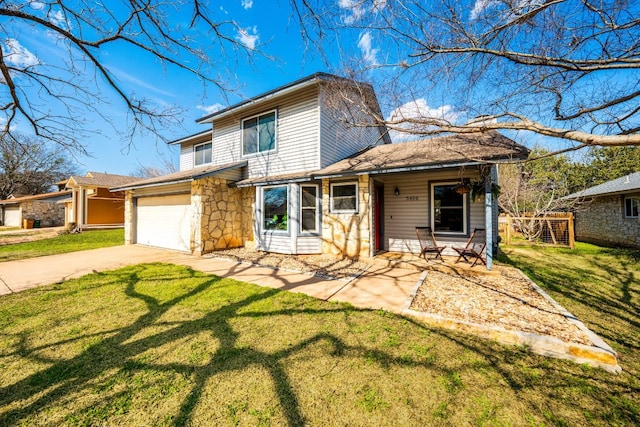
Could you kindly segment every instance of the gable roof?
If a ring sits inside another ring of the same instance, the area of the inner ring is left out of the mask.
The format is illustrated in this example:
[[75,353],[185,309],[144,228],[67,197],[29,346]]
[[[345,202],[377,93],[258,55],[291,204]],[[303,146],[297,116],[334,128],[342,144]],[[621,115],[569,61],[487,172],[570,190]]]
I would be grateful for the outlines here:
[[569,195],[564,197],[566,199],[592,197],[606,195],[620,194],[637,191],[640,191],[640,171],[612,180],[606,182]]
[[348,174],[376,174],[394,172],[424,170],[511,159],[523,159],[527,157],[529,152],[527,148],[496,132],[492,131],[467,134],[455,134],[409,142],[374,146],[329,166],[313,174],[319,178],[337,176]]
[[67,183],[68,186],[73,184],[108,188],[116,186],[123,185],[140,180],[142,177],[125,176],[121,175],[93,172],[89,172],[84,176],[71,176]]
[[[212,123],[214,119],[218,119],[228,115],[242,108],[270,99],[276,96],[282,95],[300,90],[318,83],[322,81],[335,82],[342,82],[356,84],[357,82],[353,80],[322,72],[318,72],[311,75],[289,83],[266,92],[217,111],[197,119],[195,123]],[[359,83],[368,87],[372,89],[369,84]]]
[[136,181],[117,186],[112,187],[110,191],[118,191],[149,187],[172,184],[191,181],[247,166],[247,161],[242,161],[221,165],[207,165],[194,168],[165,175],[144,179],[137,178]]
[[4,205],[13,204],[17,204],[28,201],[40,200],[41,201],[48,201],[55,202],[62,199],[67,196],[71,194],[71,190],[66,190],[62,191],[24,196],[2,200],[0,200],[0,204]]
[[450,135],[410,142],[372,146],[320,170],[286,174],[275,176],[250,178],[237,182],[236,186],[266,185],[310,181],[316,179],[351,176],[365,174],[374,175],[378,174],[436,169],[476,165],[482,163],[513,159],[524,159],[528,157],[529,149],[494,131],[488,132]]
[[211,127],[209,129],[184,137],[171,141],[167,142],[168,145],[173,145],[185,143],[190,144],[194,144],[208,142],[212,142],[213,131]]

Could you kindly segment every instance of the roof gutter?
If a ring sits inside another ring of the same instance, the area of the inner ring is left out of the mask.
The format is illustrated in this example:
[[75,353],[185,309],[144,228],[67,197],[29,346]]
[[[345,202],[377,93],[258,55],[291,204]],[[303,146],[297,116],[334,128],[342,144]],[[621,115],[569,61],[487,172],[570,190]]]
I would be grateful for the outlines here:
[[463,162],[465,163],[438,164],[404,167],[377,169],[371,169],[354,172],[344,172],[329,174],[319,174],[313,175],[313,178],[320,179],[329,178],[338,178],[350,176],[371,175],[377,175],[391,173],[411,172],[460,167],[475,166],[483,162]]
[[131,190],[136,189],[156,187],[174,184],[178,184],[192,181],[197,178],[191,177],[183,179],[168,181],[138,185],[123,187],[118,187],[110,188],[109,191],[112,192]]

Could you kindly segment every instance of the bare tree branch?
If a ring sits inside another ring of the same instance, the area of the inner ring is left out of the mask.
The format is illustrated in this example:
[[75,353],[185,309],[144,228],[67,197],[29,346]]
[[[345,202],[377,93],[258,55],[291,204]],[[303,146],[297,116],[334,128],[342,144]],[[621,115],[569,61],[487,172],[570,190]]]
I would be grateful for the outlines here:
[[[107,3],[86,1],[51,0],[38,2],[0,1],[0,31],[4,36],[0,41],[0,114],[1,135],[11,134],[24,123],[28,123],[35,134],[64,146],[84,150],[84,138],[98,130],[81,120],[92,113],[110,121],[130,144],[135,134],[152,132],[162,139],[162,130],[180,125],[181,109],[135,96],[134,89],[120,81],[111,65],[105,61],[105,54],[111,46],[120,48],[127,46],[142,55],[149,55],[161,64],[182,71],[223,92],[232,90],[226,69],[233,66],[233,60],[241,57],[249,60],[256,55],[262,55],[259,50],[245,46],[236,36],[241,27],[234,21],[227,19],[216,19],[207,2],[196,0],[170,0],[159,2],[135,0],[121,0]],[[62,57],[48,62],[19,50],[25,32],[38,36],[53,48],[65,50]],[[129,117],[126,124],[104,114],[103,107],[115,101],[121,104]],[[188,18],[180,22],[180,16]]]

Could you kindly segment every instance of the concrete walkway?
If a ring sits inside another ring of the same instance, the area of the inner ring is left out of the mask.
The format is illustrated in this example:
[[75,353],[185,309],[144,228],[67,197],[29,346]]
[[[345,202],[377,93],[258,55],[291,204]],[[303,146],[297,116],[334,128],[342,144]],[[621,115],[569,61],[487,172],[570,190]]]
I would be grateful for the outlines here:
[[360,308],[383,309],[399,314],[404,308],[422,275],[419,271],[385,267],[373,267],[356,279],[350,281],[325,279],[308,274],[238,263],[217,258],[200,257],[174,251],[136,245],[126,245],[113,247],[0,263],[0,295],[60,282],[95,272],[110,270],[141,263],[160,262],[184,265],[198,271],[278,289],[304,293],[313,297],[329,301],[343,301]]

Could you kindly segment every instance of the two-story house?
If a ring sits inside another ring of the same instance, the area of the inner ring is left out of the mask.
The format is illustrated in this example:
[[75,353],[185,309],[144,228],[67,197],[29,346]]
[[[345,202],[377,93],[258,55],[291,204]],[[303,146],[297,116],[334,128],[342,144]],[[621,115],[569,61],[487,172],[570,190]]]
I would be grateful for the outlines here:
[[[171,142],[180,146],[180,172],[141,181],[111,189],[125,192],[125,242],[177,249],[200,254],[231,247],[249,246],[266,251],[295,254],[329,253],[343,256],[369,258],[379,250],[414,252],[419,248],[415,233],[415,226],[431,225],[445,243],[464,243],[475,227],[497,229],[497,207],[490,191],[495,175],[495,161],[526,155],[527,150],[495,132],[446,137],[391,145],[386,129],[375,125],[365,110],[380,112],[372,87],[327,74],[318,73],[201,118],[197,122],[209,127],[203,132]],[[473,180],[482,180],[488,189],[477,198],[457,190]],[[495,245],[497,233],[487,233],[491,243]]]

